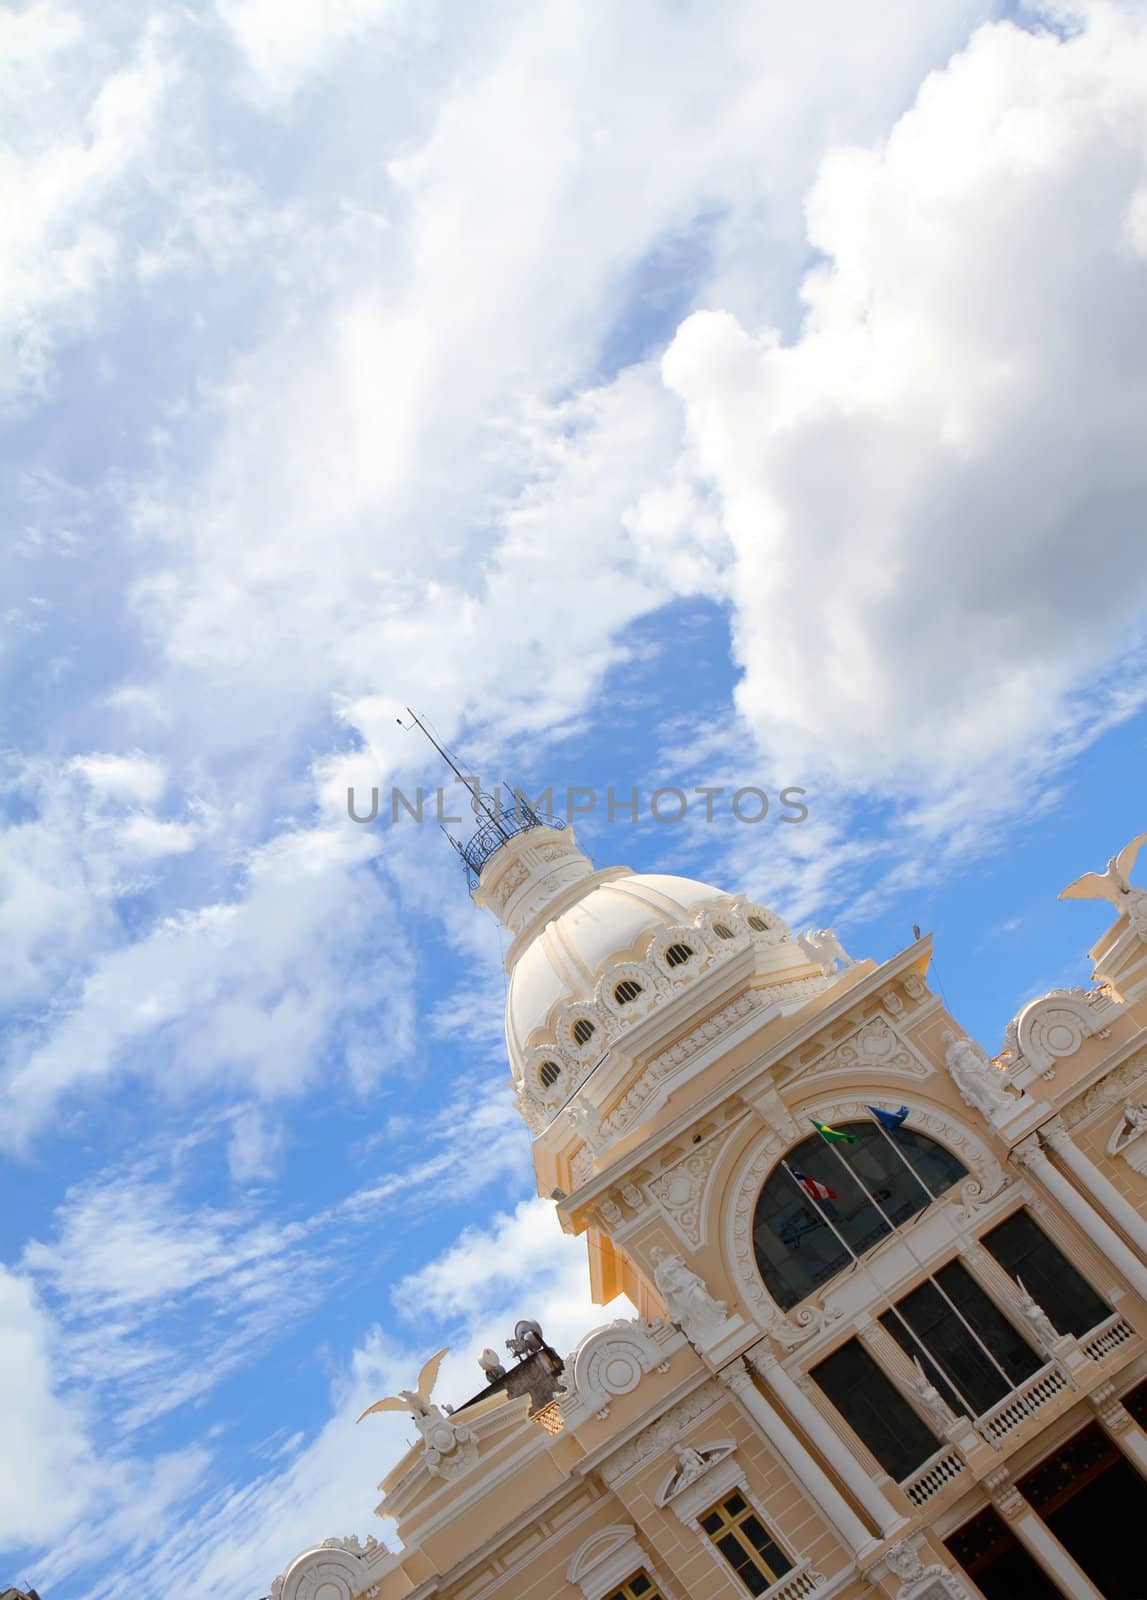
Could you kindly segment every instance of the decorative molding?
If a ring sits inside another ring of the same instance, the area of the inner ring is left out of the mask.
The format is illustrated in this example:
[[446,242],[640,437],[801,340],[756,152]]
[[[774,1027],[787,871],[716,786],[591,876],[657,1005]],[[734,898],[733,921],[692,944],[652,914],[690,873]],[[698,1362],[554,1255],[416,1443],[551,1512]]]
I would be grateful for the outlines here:
[[1021,1493],[1012,1481],[1009,1471],[1006,1467],[998,1467],[983,1478],[983,1486],[997,1511],[1008,1521],[1014,1521],[1025,1513],[1029,1508]]
[[666,1215],[685,1243],[694,1248],[700,1247],[705,1239],[705,1216],[703,1203],[712,1171],[725,1142],[719,1137],[713,1137],[649,1182],[648,1188],[660,1203]]
[[647,1564],[646,1554],[638,1539],[636,1529],[630,1524],[618,1523],[590,1535],[579,1548],[567,1567],[567,1581],[580,1587],[584,1600],[600,1600],[638,1568]]
[[668,1450],[694,1421],[723,1399],[722,1386],[714,1379],[708,1379],[634,1438],[623,1445],[601,1465],[601,1476],[610,1488],[650,1459]]
[[723,1036],[735,1025],[759,1009],[759,1002],[754,991],[748,991],[704,1022],[667,1050],[652,1058],[640,1076],[604,1121],[605,1130],[611,1134],[620,1133],[628,1127],[653,1095],[660,1083],[700,1049]]
[[803,978],[749,990],[698,1025],[688,1034],[651,1059],[620,1101],[603,1120],[603,1131],[612,1136],[624,1132],[633,1124],[664,1082],[671,1078],[700,1052],[723,1038],[750,1017],[763,1016],[775,1005],[793,1006],[822,993],[827,986],[827,980],[820,976]]
[[1110,1433],[1118,1436],[1135,1426],[1135,1420],[1115,1392],[1114,1384],[1110,1381],[1101,1385],[1088,1396],[1088,1401],[1106,1430]]
[[875,1016],[860,1025],[852,1035],[809,1062],[786,1079],[786,1089],[797,1083],[804,1089],[809,1079],[824,1077],[839,1073],[852,1075],[867,1068],[877,1068],[919,1081],[931,1076],[935,1068],[911,1049],[884,1016]]
[[932,1562],[926,1565],[915,1545],[907,1537],[892,1545],[883,1553],[882,1563],[892,1576],[901,1580],[896,1600],[971,1600],[970,1592],[951,1569],[939,1562]]
[[1136,1052],[1119,1066],[1088,1087],[1086,1091],[1063,1107],[1060,1114],[1065,1125],[1071,1130],[1093,1117],[1107,1111],[1124,1101],[1147,1074],[1147,1046]]
[[567,1393],[561,1397],[561,1412],[566,1426],[575,1425],[580,1416],[596,1413],[608,1406],[610,1399],[633,1392],[647,1372],[657,1369],[665,1363],[665,1345],[680,1338],[667,1324],[649,1325],[638,1319],[618,1319],[588,1333],[580,1342],[567,1363],[564,1382]]
[[1140,1173],[1147,1172],[1147,1140],[1143,1136],[1147,1131],[1147,1100],[1128,1100],[1123,1107],[1122,1113],[1107,1141],[1106,1152],[1110,1156],[1122,1158],[1132,1169]]

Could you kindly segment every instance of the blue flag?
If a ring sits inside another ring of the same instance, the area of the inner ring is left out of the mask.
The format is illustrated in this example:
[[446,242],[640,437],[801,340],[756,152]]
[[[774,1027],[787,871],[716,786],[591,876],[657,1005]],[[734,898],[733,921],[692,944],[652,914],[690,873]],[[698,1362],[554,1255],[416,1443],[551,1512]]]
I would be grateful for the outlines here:
[[908,1114],[908,1107],[903,1105],[895,1112],[872,1106],[867,1107],[879,1124],[887,1131],[891,1132],[897,1130],[905,1120]]

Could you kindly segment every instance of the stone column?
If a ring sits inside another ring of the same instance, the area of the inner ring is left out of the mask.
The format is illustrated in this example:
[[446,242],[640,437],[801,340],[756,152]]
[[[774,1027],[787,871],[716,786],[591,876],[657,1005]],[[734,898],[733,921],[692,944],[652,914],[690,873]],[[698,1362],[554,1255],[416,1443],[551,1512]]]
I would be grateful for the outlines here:
[[1070,1172],[1118,1226],[1143,1257],[1147,1259],[1147,1219],[1142,1216],[1073,1141],[1058,1116],[1040,1130],[1041,1141],[1052,1150],[1058,1162]]
[[1030,1172],[1032,1176],[1060,1205],[1126,1280],[1140,1298],[1147,1302],[1147,1265],[1099,1214],[1089,1200],[1054,1166],[1034,1135],[1029,1135],[1012,1150],[1011,1157]]
[[873,1538],[840,1492],[778,1412],[757,1388],[750,1371],[741,1357],[717,1374],[722,1383],[733,1393],[744,1410],[776,1452],[797,1484],[807,1491],[821,1511],[829,1525],[842,1539],[855,1557],[877,1548],[880,1541]]
[[1018,1540],[1068,1600],[1106,1600],[1103,1596],[1012,1482],[1006,1468],[1001,1468],[984,1480],[984,1487],[991,1497],[993,1505]]
[[1147,1479],[1147,1434],[1115,1394],[1113,1385],[1108,1381],[1089,1395],[1088,1400],[1105,1431],[1142,1475]]
[[746,1359],[763,1378],[766,1384],[859,1503],[884,1538],[891,1538],[908,1520],[891,1505],[884,1494],[816,1407],[771,1351],[750,1352]]

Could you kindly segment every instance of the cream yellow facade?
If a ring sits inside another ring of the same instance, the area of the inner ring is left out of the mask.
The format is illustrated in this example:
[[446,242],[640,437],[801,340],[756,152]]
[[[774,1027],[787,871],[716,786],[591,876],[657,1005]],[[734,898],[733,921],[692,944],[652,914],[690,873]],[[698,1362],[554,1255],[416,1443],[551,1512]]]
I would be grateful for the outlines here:
[[[764,905],[684,878],[593,869],[569,831],[531,823],[488,842],[475,896],[509,931],[507,1041],[517,1100],[531,1131],[539,1193],[555,1197],[556,1225],[586,1237],[594,1297],[603,1304],[626,1291],[640,1316],[604,1323],[570,1355],[551,1403],[500,1396],[449,1414],[411,1395],[422,1439],[383,1480],[380,1515],[394,1519],[400,1548],[335,1539],[302,1553],[273,1586],[278,1600],[735,1600],[749,1593],[789,1600],[882,1595],[908,1600],[1010,1595],[1122,1600],[1135,1594],[1135,1562],[1147,1489],[1147,896],[1112,873],[1099,884],[1116,920],[1093,950],[1094,987],[1050,993],[1022,1007],[993,1058],[968,1039],[927,983],[931,943],[924,937],[886,963],[850,960],[830,931],[797,935]],[[850,1138],[827,1143],[810,1130],[812,1118]]]

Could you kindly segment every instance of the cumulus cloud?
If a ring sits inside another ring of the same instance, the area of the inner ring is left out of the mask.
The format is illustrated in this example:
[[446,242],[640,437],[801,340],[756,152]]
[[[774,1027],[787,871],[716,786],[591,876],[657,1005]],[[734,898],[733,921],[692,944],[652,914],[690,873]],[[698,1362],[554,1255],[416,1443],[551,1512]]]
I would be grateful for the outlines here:
[[666,380],[684,401],[697,460],[718,497],[735,556],[729,580],[742,678],[737,706],[776,759],[861,787],[898,784],[926,794],[1054,744],[1095,710],[1072,695],[1118,662],[1141,626],[1147,575],[1141,556],[1147,459],[1142,447],[1147,341],[1143,257],[1134,227],[1147,177],[1147,28],[1141,14],[1100,3],[1086,8],[1087,26],[1065,37],[1002,23],[983,27],[945,69],[933,73],[882,144],[839,149],[826,156],[807,204],[808,238],[819,259],[802,282],[803,321],[796,338],[744,327],[726,311],[699,312],[684,323],[663,361]]

